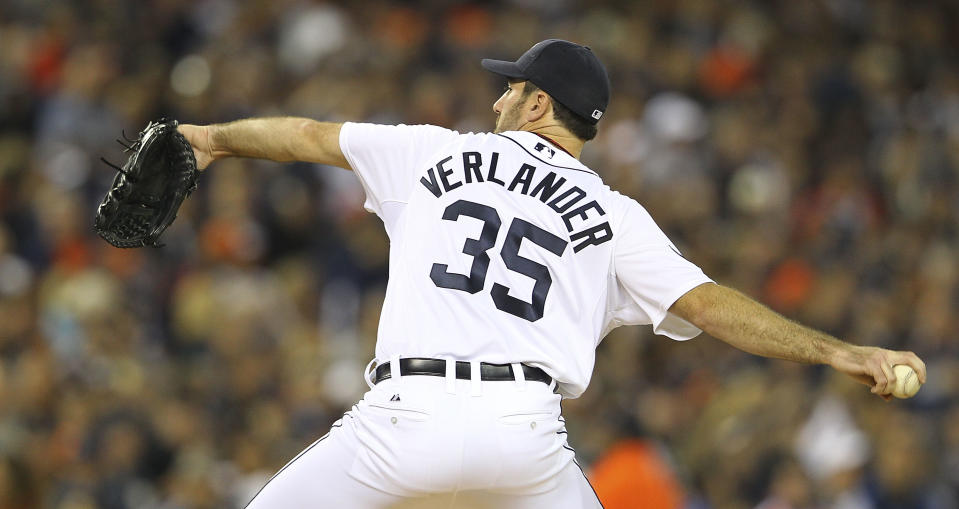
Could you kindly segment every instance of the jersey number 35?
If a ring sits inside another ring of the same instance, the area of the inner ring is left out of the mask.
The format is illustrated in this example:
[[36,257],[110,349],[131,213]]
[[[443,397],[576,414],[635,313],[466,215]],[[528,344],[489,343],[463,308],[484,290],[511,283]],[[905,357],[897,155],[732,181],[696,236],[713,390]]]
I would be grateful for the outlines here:
[[[534,280],[531,303],[509,296],[509,287],[494,282],[490,294],[497,309],[532,322],[542,318],[548,293],[552,283],[552,278],[546,266],[519,255],[520,244],[524,238],[558,256],[562,256],[568,242],[557,236],[525,220],[514,218],[510,226],[500,254],[507,268]],[[459,290],[474,294],[483,290],[490,261],[488,251],[495,245],[502,222],[495,208],[465,200],[458,200],[447,207],[442,216],[444,220],[456,221],[461,216],[468,216],[484,222],[479,239],[467,238],[462,251],[474,258],[469,275],[448,272],[448,264],[433,263],[429,277],[437,287]]]

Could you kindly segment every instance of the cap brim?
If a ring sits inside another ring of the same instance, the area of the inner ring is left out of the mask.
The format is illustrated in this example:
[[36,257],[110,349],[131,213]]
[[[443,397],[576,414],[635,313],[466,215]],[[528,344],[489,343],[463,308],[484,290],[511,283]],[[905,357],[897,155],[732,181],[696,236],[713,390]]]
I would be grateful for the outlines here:
[[488,59],[482,59],[481,62],[482,67],[487,70],[496,74],[510,78],[519,78],[526,79],[526,77],[516,62]]

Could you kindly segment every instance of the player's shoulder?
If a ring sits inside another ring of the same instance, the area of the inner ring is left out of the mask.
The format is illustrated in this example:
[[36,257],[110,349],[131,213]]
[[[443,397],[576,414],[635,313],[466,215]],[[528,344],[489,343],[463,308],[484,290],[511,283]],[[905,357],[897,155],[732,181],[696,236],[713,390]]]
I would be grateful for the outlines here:
[[602,196],[611,218],[617,230],[632,227],[647,228],[656,224],[648,210],[639,202],[631,196],[626,195],[614,190],[603,184],[603,191]]
[[612,189],[607,185],[604,184],[605,192],[607,199],[613,204],[625,212],[631,211],[646,213],[646,209],[635,199],[616,190]]
[[399,136],[431,136],[454,137],[463,135],[458,131],[436,125],[428,124],[389,124],[373,122],[343,122],[342,130],[353,132],[368,132],[375,135],[384,136],[392,135]]
[[423,141],[436,144],[452,141],[465,135],[449,128],[428,124],[392,124],[368,122],[343,122],[341,129],[341,137],[362,139],[371,141],[384,142],[395,140],[402,142],[414,142]]

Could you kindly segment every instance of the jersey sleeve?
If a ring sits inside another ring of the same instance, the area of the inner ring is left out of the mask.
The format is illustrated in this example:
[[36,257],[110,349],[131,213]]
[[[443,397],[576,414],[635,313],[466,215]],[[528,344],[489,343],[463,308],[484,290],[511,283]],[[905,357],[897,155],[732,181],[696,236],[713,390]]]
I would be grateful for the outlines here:
[[339,142],[342,153],[358,177],[366,193],[365,209],[383,217],[383,204],[390,202],[406,202],[411,191],[416,172],[431,163],[426,159],[439,147],[454,139],[460,133],[440,127],[428,125],[385,125],[361,123],[345,123],[341,128]]
[[713,282],[699,267],[683,257],[642,206],[631,199],[623,197],[626,202],[626,210],[613,255],[613,267],[617,286],[613,290],[612,328],[619,325],[652,324],[654,332],[680,341],[690,339],[702,332],[691,323],[667,311],[672,304],[688,291],[700,285]]

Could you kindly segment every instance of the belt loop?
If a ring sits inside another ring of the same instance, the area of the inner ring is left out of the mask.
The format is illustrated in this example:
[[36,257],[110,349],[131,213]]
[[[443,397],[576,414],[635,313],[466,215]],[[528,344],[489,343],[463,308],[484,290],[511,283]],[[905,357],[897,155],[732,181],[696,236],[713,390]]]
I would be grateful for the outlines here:
[[512,363],[511,366],[518,391],[525,391],[527,386],[527,382],[525,378],[523,367],[520,363]]
[[399,385],[402,373],[401,372],[399,355],[397,354],[390,357],[390,370],[391,378]]
[[482,388],[481,384],[482,380],[481,375],[480,361],[474,361],[470,361],[471,377],[471,393],[474,397],[482,395]]
[[450,394],[456,394],[456,361],[449,357],[445,358],[446,366],[446,392]]
[[370,389],[373,389],[374,385],[375,373],[375,368],[372,368],[376,362],[375,356],[366,366],[364,373],[364,380]]

